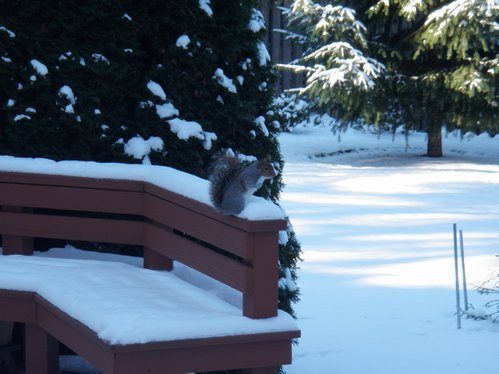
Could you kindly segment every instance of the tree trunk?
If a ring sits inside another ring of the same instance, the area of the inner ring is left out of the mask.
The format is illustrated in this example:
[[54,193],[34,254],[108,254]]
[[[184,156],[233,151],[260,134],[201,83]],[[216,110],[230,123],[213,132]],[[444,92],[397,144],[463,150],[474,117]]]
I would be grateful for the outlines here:
[[438,123],[433,122],[433,123],[429,122],[427,129],[428,140],[427,149],[427,157],[442,157],[442,136],[441,125]]

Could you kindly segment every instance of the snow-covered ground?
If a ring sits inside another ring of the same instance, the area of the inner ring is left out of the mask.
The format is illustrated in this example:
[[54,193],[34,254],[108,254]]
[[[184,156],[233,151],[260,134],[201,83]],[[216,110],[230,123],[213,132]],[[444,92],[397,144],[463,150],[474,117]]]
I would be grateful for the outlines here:
[[[341,141],[326,128],[305,128],[281,135],[280,141],[286,164],[284,174],[285,188],[281,200],[302,244],[304,261],[301,265],[299,284],[302,293],[301,302],[296,305],[302,337],[294,352],[294,363],[284,368],[288,374],[319,373],[355,374],[360,373],[439,373],[471,373],[490,374],[499,372],[499,324],[464,319],[462,330],[456,330],[452,228],[455,221],[464,231],[468,285],[475,285],[483,281],[492,268],[499,268],[499,202],[499,140],[483,136],[462,140],[452,134],[444,137],[444,157],[440,159],[421,157],[425,152],[425,134],[412,134],[409,138],[410,148],[406,149],[405,136],[382,135],[379,139],[374,135],[351,131],[342,135]],[[469,300],[477,309],[484,301],[475,291],[469,290]]]

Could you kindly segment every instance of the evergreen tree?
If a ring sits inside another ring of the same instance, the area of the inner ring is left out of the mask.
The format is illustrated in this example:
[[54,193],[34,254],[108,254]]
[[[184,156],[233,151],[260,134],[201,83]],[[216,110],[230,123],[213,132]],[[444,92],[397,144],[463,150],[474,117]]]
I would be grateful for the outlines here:
[[318,109],[329,110],[346,124],[359,120],[393,128],[403,126],[407,129],[426,129],[428,136],[428,156],[437,157],[442,156],[441,127],[445,126],[450,130],[456,128],[477,133],[487,132],[494,137],[498,128],[497,117],[498,97],[498,25],[499,7],[494,0],[388,0],[366,1],[359,0],[331,1],[326,6],[307,0],[296,0],[287,12],[289,23],[289,36],[304,45],[304,53],[301,59],[283,68],[307,72],[306,86],[299,91],[315,101]]
[[[228,148],[245,155],[259,158],[268,157],[281,172],[283,164],[276,137],[277,130],[266,116],[271,104],[273,75],[269,56],[262,41],[265,29],[257,1],[187,0],[152,0],[145,2],[126,0],[94,0],[83,2],[75,0],[0,0],[0,148],[2,154],[29,157],[45,157],[58,160],[67,159],[152,163],[170,166],[205,178],[212,155],[219,150]],[[280,250],[281,278],[280,306],[292,314],[291,302],[298,300],[298,291],[294,285],[300,248],[290,227],[287,234],[282,233]],[[266,183],[258,193],[277,203],[282,182],[280,176]]]

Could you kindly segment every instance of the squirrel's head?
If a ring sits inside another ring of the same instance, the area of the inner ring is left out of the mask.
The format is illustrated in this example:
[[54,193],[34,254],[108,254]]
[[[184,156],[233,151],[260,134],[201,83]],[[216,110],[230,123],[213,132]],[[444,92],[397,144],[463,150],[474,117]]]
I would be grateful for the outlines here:
[[261,171],[262,176],[266,177],[265,178],[265,179],[269,179],[274,177],[277,175],[275,170],[273,166],[268,160],[264,159],[261,159],[257,161],[259,170]]

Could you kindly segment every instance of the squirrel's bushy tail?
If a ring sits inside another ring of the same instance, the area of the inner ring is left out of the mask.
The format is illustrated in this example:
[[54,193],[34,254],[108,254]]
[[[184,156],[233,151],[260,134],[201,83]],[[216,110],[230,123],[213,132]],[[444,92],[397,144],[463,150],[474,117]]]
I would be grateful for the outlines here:
[[228,152],[223,150],[216,153],[212,158],[213,160],[208,170],[208,176],[210,183],[210,197],[212,202],[216,208],[220,209],[222,202],[225,187],[234,177],[241,168],[241,164],[237,157],[233,152]]

